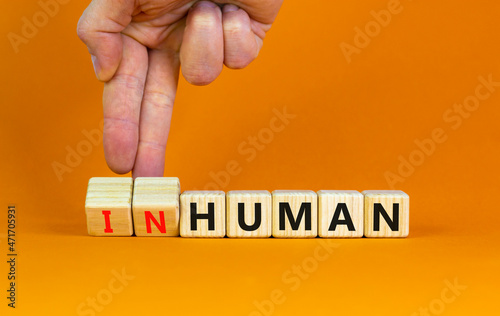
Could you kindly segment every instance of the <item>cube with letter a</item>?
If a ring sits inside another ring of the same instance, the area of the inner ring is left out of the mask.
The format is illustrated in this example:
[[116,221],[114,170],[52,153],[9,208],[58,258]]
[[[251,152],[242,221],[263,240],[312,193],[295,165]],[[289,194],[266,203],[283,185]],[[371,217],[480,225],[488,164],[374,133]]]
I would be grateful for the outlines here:
[[328,238],[331,237],[342,237],[346,238],[353,237],[363,237],[364,212],[363,205],[363,196],[360,192],[352,190],[321,190],[317,192],[318,196],[318,233],[320,237]]

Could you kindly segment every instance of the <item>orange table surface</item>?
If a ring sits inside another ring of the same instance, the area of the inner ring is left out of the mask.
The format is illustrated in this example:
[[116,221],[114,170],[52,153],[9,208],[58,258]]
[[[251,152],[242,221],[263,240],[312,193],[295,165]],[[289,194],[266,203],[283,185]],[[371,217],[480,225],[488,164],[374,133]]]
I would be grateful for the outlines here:
[[[403,239],[274,239],[100,238],[87,236],[84,208],[87,181],[93,176],[115,176],[106,166],[100,136],[102,84],[95,79],[88,52],[76,35],[76,22],[89,1],[68,1],[24,44],[14,47],[7,34],[22,34],[23,18],[30,19],[42,9],[37,1],[5,3],[1,27],[0,127],[2,178],[0,185],[0,315],[306,315],[499,315],[499,245],[500,75],[500,3],[493,1],[400,1],[401,10],[384,25],[375,26],[377,12],[387,8],[391,1],[285,1],[258,59],[243,71],[225,70],[213,84],[198,88],[180,80],[166,156],[165,175],[180,177],[182,191],[216,187],[222,190],[274,189],[401,189],[410,195],[410,236]],[[8,308],[7,209],[11,202],[17,206],[17,293],[16,309]],[[360,48],[358,31],[368,32],[373,36]],[[345,47],[356,47],[355,53],[345,53]],[[278,119],[282,124],[280,129],[270,127]],[[227,174],[228,164],[238,168]]]

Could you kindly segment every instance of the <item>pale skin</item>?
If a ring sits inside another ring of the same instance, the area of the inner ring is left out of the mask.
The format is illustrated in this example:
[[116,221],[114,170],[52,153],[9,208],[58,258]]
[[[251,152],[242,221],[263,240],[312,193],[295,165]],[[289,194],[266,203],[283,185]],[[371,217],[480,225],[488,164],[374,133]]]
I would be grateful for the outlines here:
[[103,139],[106,161],[112,171],[122,174],[131,171],[134,177],[163,176],[165,160],[165,152],[180,68],[185,79],[193,85],[206,85],[215,80],[224,66],[235,69],[244,68],[256,58],[262,46],[263,40],[275,19],[283,0],[199,1],[175,0],[93,0],[80,18],[77,31],[80,38],[87,46],[92,58],[97,78],[104,82],[103,103],[104,124]]

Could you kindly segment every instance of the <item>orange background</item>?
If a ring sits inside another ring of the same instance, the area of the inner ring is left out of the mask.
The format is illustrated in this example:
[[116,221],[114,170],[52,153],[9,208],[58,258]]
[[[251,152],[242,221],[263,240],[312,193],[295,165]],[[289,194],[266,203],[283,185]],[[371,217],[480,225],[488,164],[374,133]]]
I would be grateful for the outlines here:
[[[8,203],[16,203],[18,214],[18,306],[13,314],[26,315],[45,314],[78,315],[77,306],[107,289],[115,270],[135,276],[97,315],[160,314],[266,315],[254,305],[265,304],[277,290],[283,296],[271,315],[309,314],[322,315],[419,315],[419,308],[430,308],[429,315],[498,315],[499,253],[498,204],[500,144],[500,86],[455,129],[442,118],[445,112],[474,94],[481,75],[500,82],[499,5],[498,1],[401,1],[403,10],[348,63],[339,46],[343,41],[352,45],[356,27],[363,29],[373,18],[369,11],[386,9],[388,1],[285,1],[258,59],[243,71],[224,70],[216,82],[206,87],[193,87],[181,79],[167,149],[166,176],[179,176],[183,190],[200,189],[212,181],[211,172],[219,173],[232,159],[240,163],[241,171],[220,188],[226,191],[237,189],[389,189],[385,172],[397,173],[400,155],[406,159],[418,148],[414,141],[429,138],[433,130],[441,127],[448,137],[395,187],[411,195],[410,237],[403,239],[370,239],[330,240],[336,247],[323,262],[311,260],[321,240],[262,240],[155,238],[97,238],[87,236],[84,209],[87,180],[94,176],[113,176],[106,166],[101,143],[97,145],[59,180],[52,166],[54,162],[65,164],[68,148],[75,150],[86,139],[82,132],[96,130],[101,119],[101,84],[95,78],[87,50],[76,36],[76,22],[89,1],[70,1],[15,53],[6,35],[10,32],[20,34],[24,16],[29,19],[41,9],[34,0],[4,2],[1,22],[1,150],[2,180],[0,185],[1,231],[0,310],[7,310],[6,217]],[[275,110],[284,109],[297,116],[252,159],[238,151],[240,144],[269,126]],[[452,302],[443,303],[441,293],[455,280],[466,287]],[[294,265],[313,264],[304,279],[292,284],[286,281]]]

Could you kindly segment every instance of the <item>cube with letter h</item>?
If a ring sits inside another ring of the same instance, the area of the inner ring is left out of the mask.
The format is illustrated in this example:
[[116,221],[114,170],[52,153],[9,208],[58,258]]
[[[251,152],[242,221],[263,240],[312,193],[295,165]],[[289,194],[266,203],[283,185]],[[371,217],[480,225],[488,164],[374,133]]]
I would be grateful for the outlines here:
[[407,237],[409,233],[409,196],[402,191],[390,190],[367,190],[363,191],[364,197],[364,235],[367,237]]
[[180,235],[183,237],[224,237],[226,232],[226,208],[225,193],[222,191],[184,191],[180,197],[181,210],[180,219]]
[[317,237],[318,218],[317,195],[314,191],[304,190],[290,191],[292,190],[276,190],[272,192],[273,205],[272,210],[273,216],[272,221],[274,237],[296,238]]

